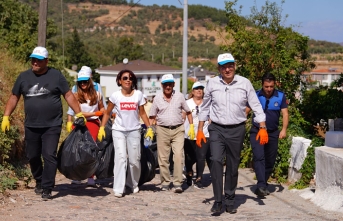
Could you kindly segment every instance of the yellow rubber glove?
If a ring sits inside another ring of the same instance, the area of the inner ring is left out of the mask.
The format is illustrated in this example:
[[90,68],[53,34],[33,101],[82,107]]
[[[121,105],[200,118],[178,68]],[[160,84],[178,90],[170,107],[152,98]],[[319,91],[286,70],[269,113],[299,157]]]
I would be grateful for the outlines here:
[[2,131],[5,132],[6,132],[6,129],[8,132],[10,127],[9,116],[3,116],[3,120],[1,126]]
[[104,128],[104,126],[101,126],[99,130],[98,135],[97,137],[100,142],[102,141],[102,140],[106,135]]
[[260,128],[258,134],[257,132],[256,140],[260,139],[260,144],[263,145],[267,143],[268,143],[268,134],[266,129],[262,128]]
[[84,121],[86,125],[87,121],[83,114],[81,113],[83,112],[80,112],[74,116],[77,118],[81,117],[85,120]]
[[147,130],[146,134],[144,138],[145,138],[149,137],[152,142],[154,135],[154,133],[151,127],[150,126]]
[[69,121],[68,120],[66,127],[67,131],[70,132],[72,131],[72,127],[73,123]]
[[194,140],[195,136],[194,128],[194,124],[190,124],[190,127],[188,133],[188,137],[191,139],[189,140]]
[[206,142],[206,137],[204,135],[203,131],[198,131],[197,135],[197,139],[196,142],[197,146],[201,148],[201,142],[202,140],[205,144]]

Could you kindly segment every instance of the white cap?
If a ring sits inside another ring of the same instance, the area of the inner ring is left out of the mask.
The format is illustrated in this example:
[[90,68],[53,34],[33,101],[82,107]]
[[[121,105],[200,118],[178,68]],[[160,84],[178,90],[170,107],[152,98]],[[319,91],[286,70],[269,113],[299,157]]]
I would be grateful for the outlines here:
[[39,46],[35,48],[30,56],[30,58],[34,58],[42,60],[46,58],[48,58],[48,52],[46,48],[44,47]]
[[78,74],[78,78],[77,81],[89,80],[91,76],[92,72],[92,69],[90,67],[86,66],[82,66],[81,69]]
[[197,81],[199,82],[195,82],[192,87],[192,89],[194,89],[200,87],[204,88],[204,86],[201,82]]
[[221,54],[219,55],[217,60],[219,65],[223,65],[230,62],[235,62],[234,57],[229,53],[223,53],[225,54]]
[[162,76],[161,82],[162,84],[170,82],[175,82],[172,74],[166,74]]

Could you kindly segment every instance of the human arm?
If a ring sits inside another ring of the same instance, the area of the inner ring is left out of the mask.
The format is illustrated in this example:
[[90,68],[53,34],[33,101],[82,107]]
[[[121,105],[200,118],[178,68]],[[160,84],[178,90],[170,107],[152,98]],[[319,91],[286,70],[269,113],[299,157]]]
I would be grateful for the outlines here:
[[115,106],[110,100],[107,106],[107,108],[104,112],[104,113],[101,124],[98,134],[98,136],[97,137],[100,142],[102,141],[103,137],[107,136],[106,135],[104,128],[107,122],[110,118],[111,117],[112,111]]
[[5,132],[6,130],[8,131],[10,127],[9,117],[12,113],[16,107],[17,104],[20,98],[20,95],[16,95],[12,94],[9,98],[6,105],[3,117],[3,120],[1,126],[2,131]]
[[252,109],[248,107],[247,106],[245,110],[246,116],[248,116],[251,110]]
[[289,119],[288,108],[284,108],[282,109],[281,110],[283,119],[282,120],[283,124],[282,125],[282,130],[280,131],[279,138],[282,139],[286,137],[286,133],[289,121]]
[[80,113],[81,111],[80,107],[76,98],[73,93],[69,90],[69,91],[64,94],[63,93],[64,98],[68,104],[74,112],[75,113]]
[[205,144],[206,143],[206,139],[203,132],[203,127],[205,122],[203,121],[199,121],[198,130],[197,134],[196,141],[197,146],[201,148],[201,142],[202,140]]

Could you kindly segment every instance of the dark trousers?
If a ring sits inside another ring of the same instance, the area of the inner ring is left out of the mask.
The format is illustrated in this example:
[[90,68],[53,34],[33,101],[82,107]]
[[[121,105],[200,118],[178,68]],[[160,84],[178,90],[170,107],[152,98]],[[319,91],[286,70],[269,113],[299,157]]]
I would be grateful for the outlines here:
[[[55,127],[43,128],[39,128],[25,127],[25,135],[26,151],[26,155],[29,161],[31,169],[32,174],[36,182],[41,182],[42,188],[45,189],[52,189],[55,184],[55,179],[57,168],[57,156],[56,156],[58,144],[61,132],[61,126],[53,126]],[[43,167],[42,157],[44,162],[44,166]]]
[[260,145],[259,140],[256,141],[256,136],[258,132],[258,128],[252,128],[250,131],[250,140],[252,148],[253,153],[253,157],[254,167],[256,175],[257,181],[257,187],[266,187],[269,178],[273,170],[278,150],[278,146],[279,130],[274,131],[272,132],[268,132],[268,143],[264,145]]
[[212,123],[211,123],[208,128],[210,136],[210,142],[211,160],[212,160],[210,173],[211,172],[213,190],[214,194],[214,200],[217,202],[222,202],[223,184],[223,157],[226,156],[225,182],[224,186],[225,198],[225,205],[234,205],[235,191],[237,186],[238,178],[238,169],[240,161],[240,156],[243,145],[244,138],[245,134],[245,124],[241,124],[237,126],[222,126]]
[[192,174],[193,174],[193,166],[195,162],[196,164],[196,168],[197,178],[201,179],[204,171],[205,166],[205,162],[207,162],[208,167],[211,168],[210,166],[211,164],[209,142],[204,143],[203,141],[201,147],[201,148],[196,145],[196,140],[193,140],[185,139],[184,143],[185,159],[185,163],[187,175]]

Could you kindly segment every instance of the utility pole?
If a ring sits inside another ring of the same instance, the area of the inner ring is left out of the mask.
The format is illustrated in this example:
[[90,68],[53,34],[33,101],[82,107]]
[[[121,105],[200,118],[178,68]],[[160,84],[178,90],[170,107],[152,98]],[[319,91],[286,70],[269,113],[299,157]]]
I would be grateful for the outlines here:
[[40,0],[39,12],[39,16],[38,33],[38,46],[42,46],[45,47],[46,45],[46,36],[47,18],[48,0]]
[[186,0],[184,0],[184,6],[183,25],[183,53],[182,72],[182,92],[185,96],[187,93],[187,75],[188,57],[188,1]]

